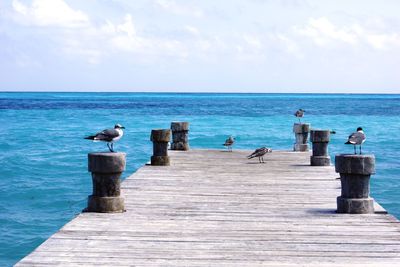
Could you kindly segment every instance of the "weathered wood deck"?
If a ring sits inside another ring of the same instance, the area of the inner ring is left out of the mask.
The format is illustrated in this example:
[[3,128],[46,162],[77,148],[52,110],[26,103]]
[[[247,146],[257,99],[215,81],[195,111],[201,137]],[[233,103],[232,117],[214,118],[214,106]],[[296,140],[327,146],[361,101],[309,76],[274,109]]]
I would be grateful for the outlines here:
[[189,152],[170,152],[172,167],[144,166],[122,183],[127,212],[115,214],[84,213],[75,218],[29,255],[19,262],[17,266],[63,265],[80,266],[400,266],[400,223],[393,216],[385,214],[357,215],[335,214],[336,198],[340,193],[340,181],[333,167],[309,167],[309,153],[277,152],[267,155],[265,164],[258,164],[257,159],[249,160],[245,158],[249,151],[224,152],[217,150],[193,150]]

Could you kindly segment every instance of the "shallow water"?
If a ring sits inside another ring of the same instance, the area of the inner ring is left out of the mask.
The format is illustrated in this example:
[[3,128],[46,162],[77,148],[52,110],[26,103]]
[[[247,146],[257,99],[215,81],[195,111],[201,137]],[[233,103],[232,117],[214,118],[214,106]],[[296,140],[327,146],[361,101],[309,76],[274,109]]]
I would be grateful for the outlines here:
[[91,192],[91,180],[87,170],[87,152],[106,150],[105,143],[93,143],[82,138],[119,122],[126,127],[125,136],[115,146],[117,150],[127,152],[127,169],[123,176],[128,176],[148,160],[152,151],[152,145],[149,139],[151,129],[169,128],[171,121],[190,121],[190,144],[192,148],[219,148],[228,135],[235,135],[237,142],[235,149],[254,149],[263,145],[277,149],[291,149],[294,141],[292,126],[296,120],[292,113],[300,107],[306,110],[304,121],[311,123],[312,128],[331,129],[336,131],[329,146],[331,157],[338,153],[352,153],[352,146],[344,145],[348,135],[359,126],[363,126],[368,138],[363,148],[365,153],[375,153],[377,164],[377,173],[371,178],[371,195],[391,213],[400,218],[400,165],[398,159],[400,155],[400,142],[396,133],[400,131],[400,95],[341,95],[297,94],[179,94],[135,93],[0,93],[0,191],[0,266],[10,266],[26,255],[76,215],[85,207],[87,197]]

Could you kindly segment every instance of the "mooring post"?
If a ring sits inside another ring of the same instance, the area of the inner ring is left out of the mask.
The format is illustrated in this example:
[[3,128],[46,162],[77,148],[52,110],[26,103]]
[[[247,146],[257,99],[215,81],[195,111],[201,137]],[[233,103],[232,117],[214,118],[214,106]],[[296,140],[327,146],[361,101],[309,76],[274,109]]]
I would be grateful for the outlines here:
[[309,150],[307,140],[308,142],[308,135],[310,127],[310,124],[306,123],[294,123],[293,127],[293,131],[295,134],[296,141],[294,145],[294,151],[307,151]]
[[185,151],[189,150],[188,136],[189,128],[189,122],[172,122],[171,125],[172,135],[172,139],[173,141],[171,145],[171,150],[181,150]]
[[170,140],[171,133],[170,129],[159,129],[155,130],[152,130],[150,139],[153,143],[153,155],[151,158],[151,165],[158,166],[169,166],[170,164],[170,159],[168,155],[168,143]]
[[330,130],[311,130],[310,133],[310,139],[312,143],[312,155],[310,158],[310,162],[311,166],[329,166],[330,164],[330,157],[328,153],[328,144],[330,140]]
[[126,166],[126,153],[121,153],[100,152],[98,153],[88,153],[88,170],[92,173],[93,193],[88,198],[88,206],[84,211],[91,212],[124,212],[124,200],[120,195],[121,192],[120,187],[121,181],[120,177]]
[[354,213],[359,214],[370,213],[374,213],[373,199],[369,197],[370,187],[370,175],[375,173],[375,159],[374,155],[338,154],[335,158],[335,168],[336,172],[340,173],[341,183],[341,196],[337,197],[337,213]]

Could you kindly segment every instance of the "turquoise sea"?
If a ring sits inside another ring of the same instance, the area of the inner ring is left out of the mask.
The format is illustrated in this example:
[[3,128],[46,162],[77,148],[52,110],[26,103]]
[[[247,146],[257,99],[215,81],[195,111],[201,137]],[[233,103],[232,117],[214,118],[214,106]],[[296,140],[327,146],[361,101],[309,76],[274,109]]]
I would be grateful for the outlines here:
[[400,218],[400,95],[290,94],[197,94],[157,93],[0,93],[0,266],[11,266],[35,248],[82,210],[86,205],[87,196],[91,193],[91,178],[87,170],[87,152],[107,150],[105,143],[93,143],[82,138],[118,123],[126,126],[125,135],[115,146],[116,150],[128,153],[127,168],[124,177],[128,176],[148,160],[152,152],[152,145],[149,139],[151,129],[169,128],[171,121],[190,121],[190,144],[192,148],[211,148],[222,149],[221,145],[228,135],[236,136],[236,149],[254,149],[263,145],[277,149],[291,149],[294,141],[292,126],[296,119],[293,114],[299,107],[307,110],[303,121],[311,123],[312,128],[336,130],[329,147],[332,158],[338,153],[353,153],[353,146],[343,145],[349,134],[359,126],[363,127],[368,138],[363,148],[365,153],[374,153],[377,161],[376,172],[371,181],[371,195],[391,213]]

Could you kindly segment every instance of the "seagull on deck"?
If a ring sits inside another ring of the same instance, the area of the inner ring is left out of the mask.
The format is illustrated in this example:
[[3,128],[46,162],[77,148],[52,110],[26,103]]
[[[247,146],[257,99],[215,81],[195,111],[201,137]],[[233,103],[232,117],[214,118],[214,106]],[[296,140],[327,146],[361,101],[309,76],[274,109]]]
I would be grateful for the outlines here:
[[257,149],[250,155],[246,157],[249,159],[257,157],[259,158],[259,162],[261,163],[265,163],[264,162],[263,156],[268,153],[271,153],[273,149],[265,147],[262,147]]
[[107,142],[107,145],[110,151],[110,152],[114,152],[114,146],[113,148],[114,142],[115,142],[122,138],[123,134],[123,130],[121,130],[126,128],[119,124],[116,124],[113,129],[106,129],[93,135],[85,137],[85,139],[87,139],[95,141],[100,141]]
[[348,138],[348,141],[344,144],[350,144],[354,145],[354,154],[358,154],[356,152],[356,145],[359,145],[359,150],[361,155],[362,154],[361,147],[363,143],[364,143],[366,139],[366,135],[364,133],[362,128],[360,127],[358,127],[356,132],[352,133]]
[[294,116],[298,118],[300,123],[301,123],[300,118],[302,118],[304,115],[305,110],[301,109],[300,109],[296,111],[294,115]]
[[236,139],[232,136],[229,136],[229,139],[228,137],[223,145],[227,147],[228,151],[232,152],[232,145],[234,144],[235,140]]

